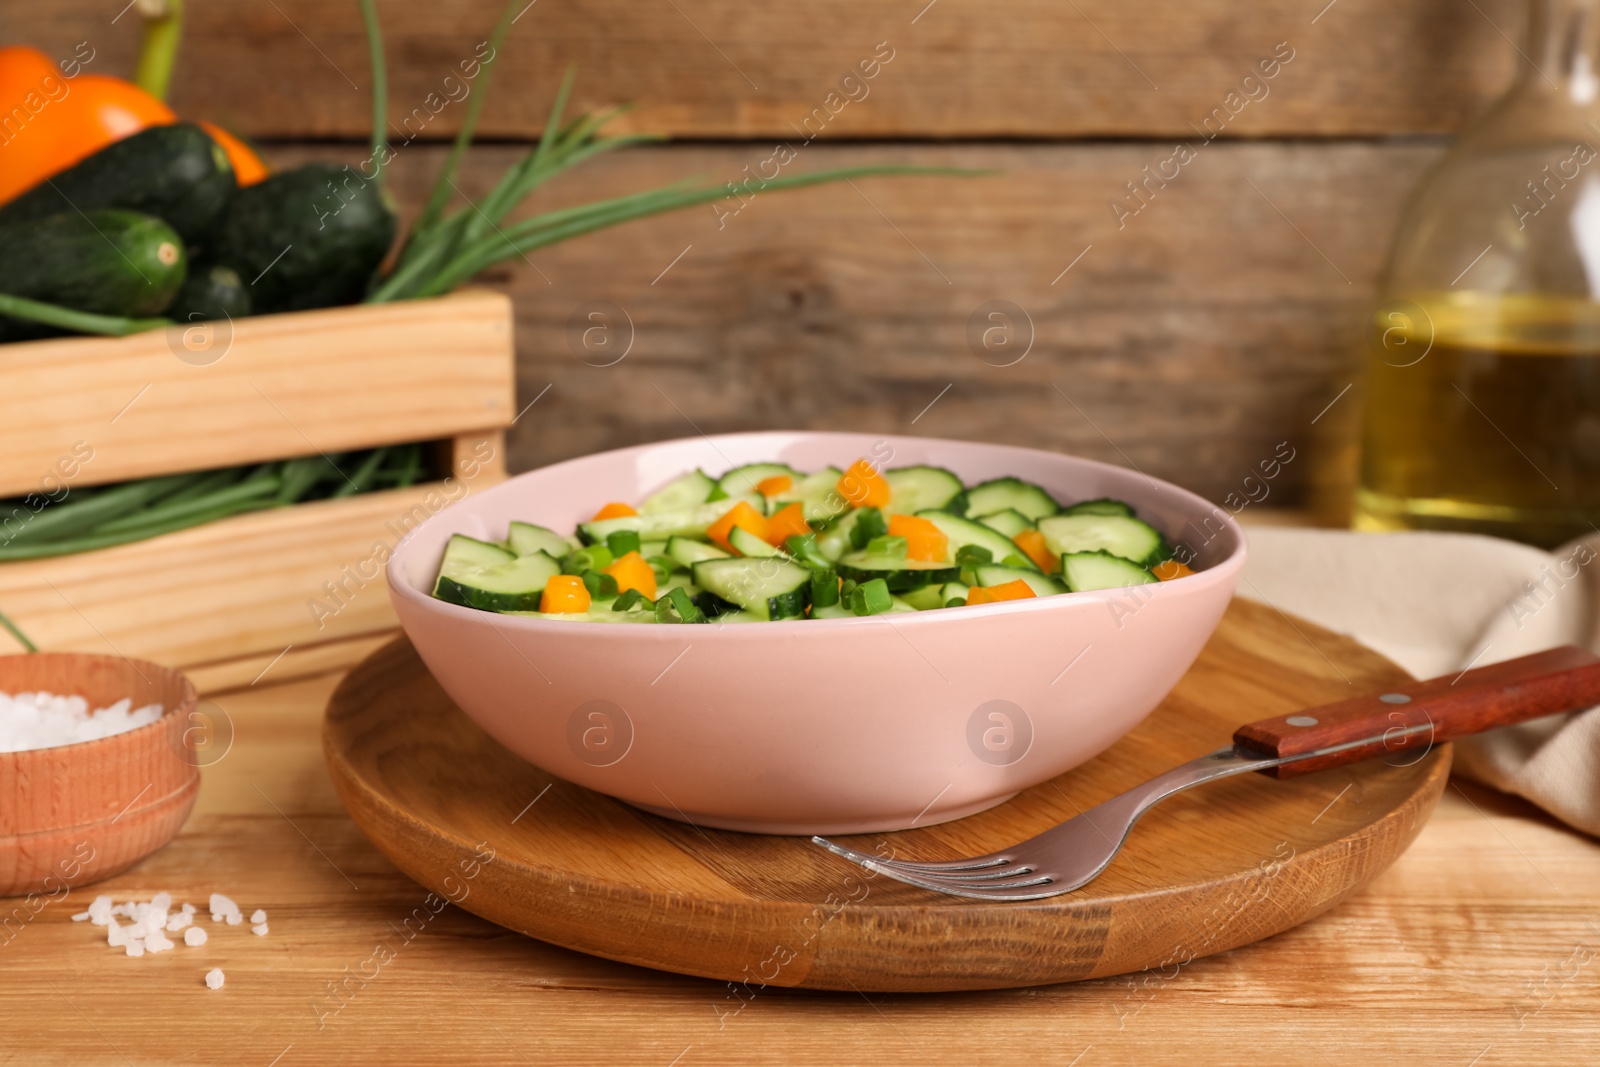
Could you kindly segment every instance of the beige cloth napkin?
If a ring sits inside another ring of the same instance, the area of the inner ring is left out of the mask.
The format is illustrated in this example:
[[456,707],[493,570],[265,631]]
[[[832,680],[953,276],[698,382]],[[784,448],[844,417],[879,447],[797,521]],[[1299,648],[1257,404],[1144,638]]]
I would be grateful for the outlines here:
[[[1250,556],[1238,593],[1357,639],[1420,678],[1434,677],[1571,642],[1600,651],[1595,619],[1600,601],[1600,538],[1582,540],[1551,553],[1490,537],[1433,533],[1363,534],[1339,531],[1250,527]],[[1465,777],[1530,800],[1563,821],[1590,834],[1600,835],[1600,712],[1599,708],[1564,716],[1544,718],[1458,742],[1454,767]]]

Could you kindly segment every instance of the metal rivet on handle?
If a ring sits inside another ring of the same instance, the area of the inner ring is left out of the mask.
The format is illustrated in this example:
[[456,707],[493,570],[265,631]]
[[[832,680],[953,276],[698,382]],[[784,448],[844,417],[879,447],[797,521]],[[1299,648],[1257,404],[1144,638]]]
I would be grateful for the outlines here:
[[1285,718],[1285,722],[1289,725],[1297,727],[1308,727],[1317,725],[1319,720],[1314,717],[1305,715],[1296,715]]
[[1394,705],[1401,705],[1411,703],[1412,697],[1403,693],[1387,693],[1380,696],[1379,700],[1384,703]]

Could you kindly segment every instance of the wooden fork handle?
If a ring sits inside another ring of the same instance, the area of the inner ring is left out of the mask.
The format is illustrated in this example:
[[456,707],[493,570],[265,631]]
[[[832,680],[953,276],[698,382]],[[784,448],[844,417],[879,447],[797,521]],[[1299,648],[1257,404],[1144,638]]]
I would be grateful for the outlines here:
[[1235,731],[1234,742],[1242,750],[1278,758],[1292,757],[1326,748],[1349,746],[1337,752],[1265,770],[1265,775],[1286,778],[1385,755],[1407,764],[1420,758],[1430,745],[1539,717],[1600,705],[1600,657],[1574,645],[1562,647],[1471,670],[1248,724]]

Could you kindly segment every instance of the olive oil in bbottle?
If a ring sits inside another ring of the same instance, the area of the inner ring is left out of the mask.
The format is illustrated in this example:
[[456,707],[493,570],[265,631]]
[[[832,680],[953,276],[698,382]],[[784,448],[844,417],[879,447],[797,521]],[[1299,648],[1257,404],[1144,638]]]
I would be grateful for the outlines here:
[[1509,90],[1425,174],[1403,208],[1380,287],[1380,302],[1368,333],[1359,483],[1354,502],[1354,526],[1369,530],[1426,529],[1482,533],[1548,546],[1600,530],[1600,73],[1600,0],[1531,0],[1520,73]]
[[1368,530],[1428,529],[1486,533],[1551,547],[1600,527],[1600,304],[1582,298],[1470,293],[1425,294],[1414,300],[1389,300],[1379,309],[1369,344],[1361,472],[1354,524]]

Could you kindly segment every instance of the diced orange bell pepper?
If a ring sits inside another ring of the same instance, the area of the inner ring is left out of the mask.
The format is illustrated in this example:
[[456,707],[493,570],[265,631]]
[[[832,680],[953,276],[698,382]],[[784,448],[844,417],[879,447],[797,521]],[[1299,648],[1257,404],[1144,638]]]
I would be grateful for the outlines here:
[[836,487],[839,493],[853,506],[859,508],[872,507],[881,508],[889,504],[891,492],[888,482],[865,458],[859,459],[848,468],[838,481]]
[[802,504],[795,502],[784,507],[767,519],[767,533],[765,540],[769,543],[782,548],[788,537],[804,535],[813,532],[804,517]]
[[1042,570],[1048,573],[1059,569],[1061,565],[1060,558],[1051,553],[1047,546],[1045,536],[1038,529],[1025,529],[1011,539]]
[[776,475],[763,479],[756,484],[756,490],[765,497],[770,499],[788,490],[793,484],[793,479],[787,475]]
[[619,502],[610,502],[605,505],[596,513],[591,521],[597,521],[621,517],[635,516],[639,513],[628,504]]
[[948,558],[949,548],[949,538],[930,520],[915,516],[895,514],[890,516],[888,523],[888,536],[905,538],[907,545],[907,558],[911,560],[938,562]]
[[591,601],[590,595],[581,578],[574,575],[560,575],[549,578],[542,593],[539,610],[543,613],[582,613],[588,611]]
[[1161,581],[1168,581],[1196,573],[1192,569],[1177,560],[1170,559],[1158,564],[1151,568],[1151,573]]
[[763,540],[767,540],[768,520],[746,501],[740,501],[707,528],[707,534],[713,542],[730,552],[734,551],[727,538],[734,527],[738,526],[759,537]]
[[1036,595],[1026,581],[1019,579],[991,587],[972,587],[968,592],[967,605],[973,605],[1009,600],[1032,598]]
[[635,588],[645,597],[654,600],[658,591],[654,570],[638,551],[630,551],[602,569],[602,573],[612,576],[616,581],[619,593]]

